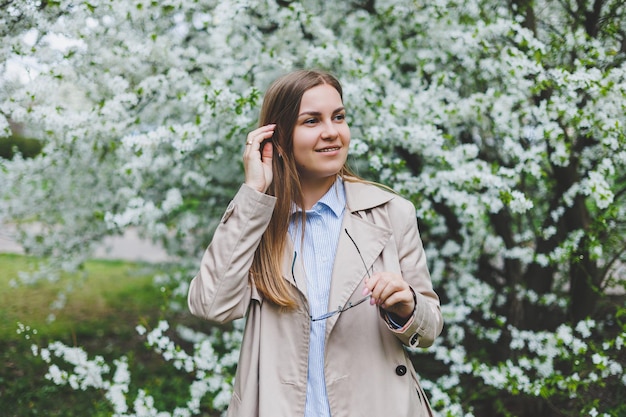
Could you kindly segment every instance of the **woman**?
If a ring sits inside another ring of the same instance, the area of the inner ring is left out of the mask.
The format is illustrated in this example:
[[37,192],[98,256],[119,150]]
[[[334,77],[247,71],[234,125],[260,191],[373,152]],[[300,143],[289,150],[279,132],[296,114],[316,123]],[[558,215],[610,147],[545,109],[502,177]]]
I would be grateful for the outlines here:
[[429,347],[442,330],[443,322],[438,298],[432,286],[412,204],[397,195],[352,175],[346,165],[350,137],[340,84],[331,74],[315,71],[295,71],[276,80],[267,91],[261,111],[260,127],[248,134],[243,159],[246,180],[227,209],[202,260],[199,273],[191,282],[188,301],[192,314],[220,324],[247,316],[246,326],[228,416],[292,417],[388,416],[395,417],[432,415],[430,407],[404,346]]

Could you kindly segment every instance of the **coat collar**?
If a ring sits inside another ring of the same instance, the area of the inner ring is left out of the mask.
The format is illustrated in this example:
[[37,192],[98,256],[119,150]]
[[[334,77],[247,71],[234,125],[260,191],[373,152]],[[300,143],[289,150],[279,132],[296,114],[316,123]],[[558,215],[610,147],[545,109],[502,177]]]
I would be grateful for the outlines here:
[[353,213],[360,211],[368,210],[386,203],[395,197],[394,194],[370,183],[357,181],[353,178],[347,176],[344,181],[346,196],[346,205],[349,211]]

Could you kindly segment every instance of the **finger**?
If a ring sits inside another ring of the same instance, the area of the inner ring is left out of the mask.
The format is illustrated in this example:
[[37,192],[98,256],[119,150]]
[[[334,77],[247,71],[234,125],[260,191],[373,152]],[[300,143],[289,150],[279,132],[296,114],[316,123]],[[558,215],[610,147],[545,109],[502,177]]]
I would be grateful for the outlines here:
[[393,304],[386,306],[380,306],[385,310],[398,316],[404,319],[408,319],[415,311],[415,302],[412,297],[412,294],[408,295],[411,299],[406,300],[404,292],[402,293],[398,293],[398,298],[393,300],[389,300],[389,303],[393,302]]
[[364,287],[362,293],[364,296],[372,293],[373,287],[374,289],[378,281],[378,273],[376,273],[364,279]]
[[396,294],[404,291],[408,291],[408,285],[402,280],[392,280],[394,281],[389,281],[382,291],[380,295],[379,300],[381,304],[386,303],[389,298]]
[[396,274],[387,273],[383,272],[376,276],[376,282],[372,288],[372,298],[374,299],[374,303],[381,305],[385,304],[390,296],[397,292],[408,290],[408,283],[402,279],[402,277]]
[[381,307],[384,309],[389,310],[394,312],[404,310],[408,310],[412,311],[413,298],[411,291],[407,289],[393,292],[386,297],[382,299],[379,305]]
[[271,166],[273,154],[273,145],[271,142],[267,142],[262,148],[261,157],[263,163]]
[[250,148],[254,148],[259,149],[261,144],[264,140],[269,139],[273,136],[276,124],[271,124],[260,127],[254,130],[247,135],[246,142],[246,149]]
[[379,304],[382,295],[386,288],[388,284],[388,278],[382,273],[376,273],[371,276],[366,284],[369,289],[371,293],[370,305]]

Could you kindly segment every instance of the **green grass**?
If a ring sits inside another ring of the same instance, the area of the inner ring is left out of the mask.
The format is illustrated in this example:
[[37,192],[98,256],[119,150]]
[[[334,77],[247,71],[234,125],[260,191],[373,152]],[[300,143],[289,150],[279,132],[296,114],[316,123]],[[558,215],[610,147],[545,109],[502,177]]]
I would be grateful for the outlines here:
[[[94,355],[102,355],[109,361],[122,355],[128,356],[132,372],[133,383],[152,390],[155,395],[165,389],[172,394],[158,396],[160,407],[174,407],[178,397],[186,398],[188,376],[178,373],[159,356],[144,346],[145,341],[134,329],[139,322],[149,327],[165,317],[164,296],[152,283],[153,272],[142,265],[115,261],[89,261],[80,273],[63,275],[57,282],[40,281],[35,284],[12,286],[11,281],[17,280],[18,272],[31,270],[37,266],[37,259],[19,255],[0,254],[0,415],[5,417],[58,416],[107,416],[113,413],[102,392],[94,390],[75,391],[68,387],[57,386],[44,378],[48,366],[39,358],[32,355],[30,347],[34,343],[42,348],[55,339],[68,345],[83,347],[92,359]],[[70,284],[72,288],[63,308],[55,312],[56,320],[49,322],[51,305],[61,292],[67,289]],[[18,322],[30,327],[30,332],[17,334]]]
[[[152,275],[138,265],[117,261],[91,261],[86,263],[84,270],[80,273],[63,275],[58,282],[41,281],[31,285],[21,284],[16,287],[9,284],[18,280],[18,271],[30,271],[37,266],[37,260],[25,256],[0,254],[0,326],[0,340],[5,341],[21,339],[17,332],[17,321],[36,329],[40,337],[51,337],[64,340],[73,339],[79,334],[87,337],[102,335],[102,328],[118,328],[120,324],[127,326],[129,320],[137,321],[141,316],[152,317],[159,313],[159,306],[163,300],[162,296],[152,283]],[[66,293],[67,301],[61,310],[53,310],[52,305],[62,291]],[[48,318],[53,312],[57,319],[49,323]]]

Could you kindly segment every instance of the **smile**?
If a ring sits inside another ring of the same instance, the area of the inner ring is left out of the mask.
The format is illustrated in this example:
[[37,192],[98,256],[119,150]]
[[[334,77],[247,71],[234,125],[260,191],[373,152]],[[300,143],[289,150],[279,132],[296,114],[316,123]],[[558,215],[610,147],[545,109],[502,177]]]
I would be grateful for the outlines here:
[[333,147],[331,148],[326,148],[315,151],[317,152],[332,152],[340,150],[340,147]]

